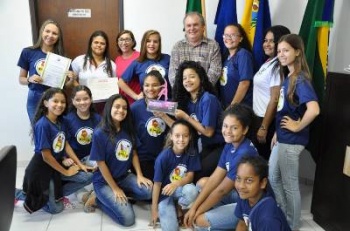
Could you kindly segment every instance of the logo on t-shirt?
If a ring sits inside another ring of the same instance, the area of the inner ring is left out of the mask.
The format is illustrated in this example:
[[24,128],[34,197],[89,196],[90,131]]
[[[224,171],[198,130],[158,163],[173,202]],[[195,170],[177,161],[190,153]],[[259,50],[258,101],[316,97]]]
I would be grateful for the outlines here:
[[225,165],[227,173],[228,172],[230,171],[230,162],[226,162]]
[[219,80],[220,80],[220,84],[221,86],[225,86],[227,83],[227,69],[228,69],[226,65],[224,68],[223,66],[222,73],[222,74]]
[[184,177],[185,177],[185,175],[187,171],[187,167],[183,165],[179,165],[171,172],[170,177],[170,181],[173,182],[180,180]]
[[284,86],[282,86],[280,90],[280,93],[277,107],[277,111],[283,110],[282,109],[284,105]]
[[162,65],[158,64],[154,64],[150,65],[146,70],[147,75],[150,71],[151,71],[155,70],[159,72],[162,76],[164,79],[166,72],[166,70]]
[[65,140],[66,140],[64,132],[58,132],[54,140],[53,141],[52,148],[55,153],[57,153],[61,152],[64,148],[65,144]]
[[156,137],[160,135],[164,132],[166,128],[166,124],[165,123],[162,119],[155,117],[151,117],[146,123],[146,128],[149,135],[153,137]]
[[41,75],[44,69],[45,63],[45,59],[41,58],[42,59],[37,60],[34,65],[36,72],[40,75]]
[[116,158],[121,161],[127,161],[129,158],[130,154],[132,150],[132,145],[129,140],[123,139],[117,143],[116,150]]
[[86,145],[90,144],[92,139],[93,129],[89,127],[81,127],[76,134],[76,139],[78,143],[82,145]]

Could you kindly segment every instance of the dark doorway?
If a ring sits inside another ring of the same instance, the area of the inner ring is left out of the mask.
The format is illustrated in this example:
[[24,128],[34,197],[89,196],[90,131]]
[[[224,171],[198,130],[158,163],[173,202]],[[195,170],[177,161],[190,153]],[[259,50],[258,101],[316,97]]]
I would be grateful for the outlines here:
[[56,0],[29,0],[34,43],[37,39],[41,24],[48,19],[52,19],[58,22],[62,27],[66,56],[73,59],[79,55],[86,53],[89,37],[96,30],[102,30],[106,32],[109,38],[111,59],[114,60],[116,54],[115,39],[118,33],[122,28],[123,17],[122,0]]

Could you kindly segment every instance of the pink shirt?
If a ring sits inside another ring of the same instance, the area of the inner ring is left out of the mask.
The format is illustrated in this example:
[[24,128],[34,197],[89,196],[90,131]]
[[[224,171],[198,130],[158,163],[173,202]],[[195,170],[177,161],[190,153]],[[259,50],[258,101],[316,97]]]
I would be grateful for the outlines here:
[[[127,59],[125,59],[121,56],[117,56],[115,60],[115,63],[117,67],[116,72],[118,79],[120,79],[122,75],[127,68],[134,60],[138,58],[140,54],[138,51],[134,51],[132,54],[132,56]],[[141,89],[138,78],[133,78],[128,84],[129,87],[137,94],[141,93]],[[125,96],[128,100],[129,104],[131,105],[135,100],[120,90],[120,93]]]

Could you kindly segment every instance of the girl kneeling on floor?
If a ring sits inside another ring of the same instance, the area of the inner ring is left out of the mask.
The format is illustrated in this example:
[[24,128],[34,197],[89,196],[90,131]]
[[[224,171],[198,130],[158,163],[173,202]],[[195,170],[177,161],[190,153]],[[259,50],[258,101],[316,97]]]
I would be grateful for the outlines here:
[[[97,206],[117,223],[124,226],[132,226],[135,222],[135,214],[131,204],[128,199],[130,197],[136,200],[147,200],[151,199],[152,189],[152,181],[144,177],[141,171],[140,165],[137,153],[135,149],[135,138],[130,109],[127,99],[123,96],[117,94],[111,96],[107,101],[104,110],[102,120],[98,127],[94,130],[90,159],[96,161],[99,169],[93,173],[93,184],[96,196],[90,206]],[[130,171],[131,165],[135,168],[136,176]]]

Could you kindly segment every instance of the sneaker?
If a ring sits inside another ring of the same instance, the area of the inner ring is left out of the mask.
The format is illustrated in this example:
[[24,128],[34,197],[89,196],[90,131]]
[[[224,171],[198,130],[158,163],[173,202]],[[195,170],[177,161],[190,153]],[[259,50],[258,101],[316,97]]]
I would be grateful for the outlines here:
[[76,205],[70,201],[67,197],[63,197],[62,201],[64,206],[64,209],[75,209],[76,207]]

